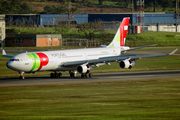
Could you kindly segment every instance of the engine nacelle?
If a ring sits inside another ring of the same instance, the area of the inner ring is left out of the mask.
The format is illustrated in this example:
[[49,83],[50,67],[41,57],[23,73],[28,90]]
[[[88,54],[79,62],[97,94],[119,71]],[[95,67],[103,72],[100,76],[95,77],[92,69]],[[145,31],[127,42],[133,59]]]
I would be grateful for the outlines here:
[[131,60],[123,60],[125,61],[121,61],[119,64],[120,67],[123,68],[127,69],[131,69],[133,65],[134,67],[135,63],[135,62]]
[[92,70],[92,66],[91,66],[87,64],[88,65],[81,65],[77,67],[77,71],[80,73],[88,73]]

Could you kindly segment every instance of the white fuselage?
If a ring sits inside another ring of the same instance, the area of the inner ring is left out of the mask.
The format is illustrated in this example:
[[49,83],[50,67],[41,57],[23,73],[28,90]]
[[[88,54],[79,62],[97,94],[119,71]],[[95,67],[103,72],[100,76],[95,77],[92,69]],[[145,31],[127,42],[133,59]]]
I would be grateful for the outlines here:
[[87,48],[81,49],[66,50],[48,51],[32,52],[26,53],[22,53],[15,56],[7,63],[7,66],[11,69],[16,70],[14,71],[32,72],[49,70],[50,71],[59,71],[74,70],[78,67],[77,66],[67,67],[63,67],[63,64],[69,62],[73,62],[87,60],[91,60],[98,59],[102,57],[117,56],[121,54],[121,47],[114,47],[112,48],[91,48],[85,49]]

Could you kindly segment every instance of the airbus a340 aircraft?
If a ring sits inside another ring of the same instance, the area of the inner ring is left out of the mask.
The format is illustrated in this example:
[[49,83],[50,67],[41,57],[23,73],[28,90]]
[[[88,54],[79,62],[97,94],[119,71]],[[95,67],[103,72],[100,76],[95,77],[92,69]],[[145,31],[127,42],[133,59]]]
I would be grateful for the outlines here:
[[21,80],[22,79],[24,79],[24,73],[34,73],[40,71],[51,71],[53,72],[49,75],[52,77],[61,77],[61,75],[60,71],[69,71],[70,75],[70,77],[75,77],[77,72],[79,72],[80,73],[82,78],[85,77],[92,77],[92,74],[90,72],[93,68],[94,67],[98,67],[105,64],[110,64],[110,62],[117,62],[121,68],[125,68],[130,69],[135,65],[134,61],[140,59],[140,58],[151,57],[165,56],[173,54],[177,51],[177,49],[172,52],[168,54],[150,55],[141,56],[131,55],[122,55],[124,52],[135,49],[152,46],[153,45],[139,47],[135,48],[132,48],[125,46],[124,47],[130,18],[124,18],[115,35],[112,41],[108,46],[104,46],[99,48],[85,48],[83,49],[65,50],[48,51],[32,52],[22,53],[15,56],[9,55],[8,56],[4,50],[2,52],[2,56],[10,58],[10,59],[7,63],[8,68],[19,72]]

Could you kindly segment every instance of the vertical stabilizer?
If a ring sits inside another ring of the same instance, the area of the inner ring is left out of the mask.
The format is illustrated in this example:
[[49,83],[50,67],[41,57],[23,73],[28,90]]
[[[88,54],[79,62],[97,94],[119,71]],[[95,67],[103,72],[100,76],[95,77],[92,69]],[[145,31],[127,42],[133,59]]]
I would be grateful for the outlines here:
[[125,42],[128,29],[129,22],[130,18],[124,18],[117,31],[112,41],[108,46],[109,47],[120,47],[125,45]]

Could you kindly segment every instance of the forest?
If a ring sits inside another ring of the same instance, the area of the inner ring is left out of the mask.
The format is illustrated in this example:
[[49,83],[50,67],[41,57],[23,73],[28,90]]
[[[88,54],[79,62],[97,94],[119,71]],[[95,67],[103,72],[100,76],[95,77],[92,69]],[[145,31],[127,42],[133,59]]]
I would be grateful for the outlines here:
[[[71,7],[70,11],[74,14],[78,14],[82,12],[79,11],[82,11],[87,14],[90,13],[108,13],[106,12],[112,13],[117,12],[131,12],[132,6],[132,0],[0,0],[0,14],[27,14],[31,13],[40,14],[67,14],[68,10],[68,1],[70,1]],[[144,0],[144,11],[147,12],[163,12],[174,13],[175,11],[176,4],[176,0]],[[137,0],[133,0],[134,7],[134,11],[136,11],[136,8]],[[111,11],[111,8],[118,9],[120,10],[116,11]],[[97,10],[100,9],[99,11]]]

